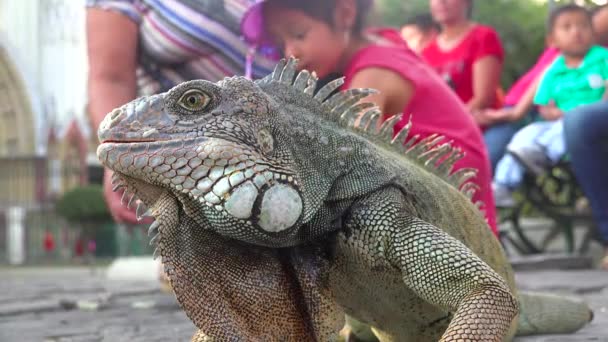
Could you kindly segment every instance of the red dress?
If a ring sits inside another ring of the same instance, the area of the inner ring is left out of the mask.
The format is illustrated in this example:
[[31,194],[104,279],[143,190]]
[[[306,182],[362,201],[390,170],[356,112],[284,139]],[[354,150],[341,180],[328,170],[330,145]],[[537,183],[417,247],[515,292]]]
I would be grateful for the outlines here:
[[[440,49],[437,43],[437,39],[433,40],[422,52],[423,58],[431,65],[456,93],[465,104],[473,97],[473,64],[480,59],[489,56],[495,56],[502,64],[504,57],[504,51],[499,36],[493,28],[481,25],[476,25],[470,31],[456,46],[447,51]],[[500,108],[499,99],[496,98],[493,108]]]
[[[350,61],[344,71],[345,81],[342,89],[347,89],[354,75],[362,69],[373,67],[385,68],[398,74],[413,84],[415,88],[415,93],[408,105],[403,109],[403,113],[411,114],[412,126],[410,137],[417,134],[423,137],[436,133],[443,135],[466,153],[464,158],[456,163],[454,170],[465,167],[472,167],[478,169],[478,175],[472,180],[481,188],[476,192],[473,201],[481,200],[485,205],[485,214],[492,229],[496,234],[496,212],[491,187],[491,170],[486,148],[480,130],[463,104],[458,98],[431,68],[403,43],[388,46],[382,45],[370,45],[358,51]],[[396,133],[410,120],[407,114],[395,127]],[[383,29],[382,36],[389,34]],[[393,33],[398,35],[397,30]]]

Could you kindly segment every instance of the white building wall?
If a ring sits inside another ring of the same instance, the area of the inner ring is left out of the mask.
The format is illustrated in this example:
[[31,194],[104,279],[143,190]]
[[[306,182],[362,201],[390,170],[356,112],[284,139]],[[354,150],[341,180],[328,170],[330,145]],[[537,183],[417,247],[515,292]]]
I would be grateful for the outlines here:
[[[16,60],[15,61],[29,89],[37,117],[35,121],[40,133],[38,137],[45,137],[41,144],[46,146],[46,134],[49,124],[55,123],[61,132],[74,117],[80,122],[86,121],[85,117],[87,65],[85,33],[85,9],[83,0],[0,0],[0,31]],[[89,127],[82,127],[87,134]]]

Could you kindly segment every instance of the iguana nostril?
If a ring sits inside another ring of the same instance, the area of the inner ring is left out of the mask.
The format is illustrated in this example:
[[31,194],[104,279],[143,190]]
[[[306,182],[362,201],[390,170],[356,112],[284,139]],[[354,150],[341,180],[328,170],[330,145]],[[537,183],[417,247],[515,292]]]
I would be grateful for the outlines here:
[[122,110],[118,108],[114,109],[111,113],[111,116],[110,116],[112,120],[113,120],[117,119],[120,115],[121,113],[122,115]]

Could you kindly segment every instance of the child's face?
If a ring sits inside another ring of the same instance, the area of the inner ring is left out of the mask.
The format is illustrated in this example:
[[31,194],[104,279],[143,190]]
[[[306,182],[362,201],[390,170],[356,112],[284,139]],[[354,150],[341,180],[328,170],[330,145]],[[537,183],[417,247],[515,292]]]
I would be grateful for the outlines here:
[[553,46],[559,49],[565,55],[581,57],[585,55],[593,43],[593,30],[591,22],[588,16],[584,13],[580,11],[573,11],[560,14],[555,20],[551,34],[550,40]]
[[326,23],[310,16],[301,11],[275,6],[268,6],[265,10],[265,19],[267,32],[272,36],[276,44],[283,52],[286,57],[293,56],[299,59],[298,68],[316,72],[319,79],[335,71],[346,48],[347,39],[344,31],[335,30]]

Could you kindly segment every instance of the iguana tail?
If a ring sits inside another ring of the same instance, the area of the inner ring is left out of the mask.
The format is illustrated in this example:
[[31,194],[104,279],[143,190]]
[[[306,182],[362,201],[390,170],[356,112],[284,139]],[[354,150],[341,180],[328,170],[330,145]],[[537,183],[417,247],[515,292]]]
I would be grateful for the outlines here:
[[520,304],[520,312],[517,331],[517,336],[540,334],[551,334],[570,333],[576,331],[592,320],[593,316],[593,312],[586,303],[556,295],[535,293],[519,292]]

